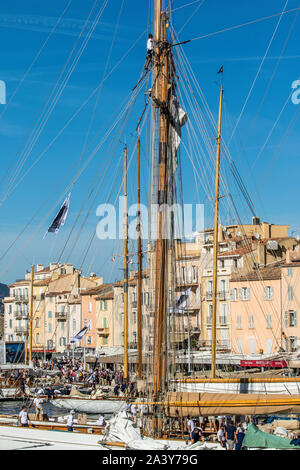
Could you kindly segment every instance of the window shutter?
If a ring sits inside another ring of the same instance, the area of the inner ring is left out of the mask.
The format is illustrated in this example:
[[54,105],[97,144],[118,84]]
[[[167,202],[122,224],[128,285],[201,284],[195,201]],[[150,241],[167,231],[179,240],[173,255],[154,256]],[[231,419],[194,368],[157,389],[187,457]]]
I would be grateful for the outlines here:
[[268,299],[267,298],[267,289],[268,288],[264,287],[264,300]]
[[239,300],[243,300],[242,297],[242,290],[243,289],[239,288]]
[[298,312],[294,311],[294,326],[297,327],[297,313]]
[[289,325],[288,318],[289,320],[289,313],[287,312],[285,312],[285,327],[288,327]]

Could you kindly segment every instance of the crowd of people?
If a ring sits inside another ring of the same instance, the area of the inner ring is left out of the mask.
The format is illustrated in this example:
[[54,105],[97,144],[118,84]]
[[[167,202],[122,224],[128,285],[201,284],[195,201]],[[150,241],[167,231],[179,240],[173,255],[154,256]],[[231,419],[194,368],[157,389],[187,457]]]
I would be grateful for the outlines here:
[[[224,416],[219,416],[214,420],[213,425],[213,432],[215,432],[217,436],[217,440],[224,449],[229,450],[242,450],[243,441],[247,430],[247,420],[243,423],[239,423],[235,426],[232,419],[228,419]],[[200,420],[190,419],[192,418],[188,417],[187,424],[186,428],[189,435],[189,440],[193,443],[200,441],[204,441],[204,432],[209,421],[207,418],[204,418],[202,423],[200,425]]]
[[133,396],[135,392],[135,381],[130,382],[124,381],[124,375],[123,370],[113,370],[95,365],[92,371],[85,371],[83,362],[79,360],[74,361],[70,359],[66,360],[53,359],[53,360],[45,362],[34,360],[34,367],[44,370],[53,371],[57,371],[64,384],[71,384],[75,383],[90,386],[95,390],[98,386],[106,387],[112,387],[113,393],[116,396],[125,394],[128,395]]

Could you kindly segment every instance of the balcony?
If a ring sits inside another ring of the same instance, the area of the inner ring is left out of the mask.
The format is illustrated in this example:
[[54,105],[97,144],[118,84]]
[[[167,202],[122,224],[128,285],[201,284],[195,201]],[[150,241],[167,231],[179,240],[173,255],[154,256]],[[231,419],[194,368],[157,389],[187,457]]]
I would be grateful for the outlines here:
[[[231,345],[230,341],[226,340],[217,340],[216,343],[216,347],[217,351],[228,352],[232,351],[231,350]],[[211,350],[212,346],[212,341],[210,340],[200,340],[198,344],[199,344],[199,348],[203,350]]]
[[108,336],[110,333],[110,328],[106,327],[105,328],[103,327],[99,327],[98,329],[97,327],[98,335],[101,336]]
[[18,320],[27,319],[29,318],[29,313],[27,312],[21,312],[17,311],[15,312],[14,313],[14,318]]
[[27,303],[29,301],[29,297],[24,295],[15,295],[15,302],[18,303],[23,302]]
[[209,292],[206,292],[206,299],[207,301],[211,301],[213,297],[213,293],[211,291],[207,291]]
[[132,309],[133,308],[137,308],[137,301],[132,301],[131,304]]
[[55,315],[56,320],[59,321],[67,321],[67,312],[56,312]]
[[[226,325],[228,324],[228,320],[227,316],[219,316],[218,321],[219,319],[219,325]],[[207,322],[206,323],[211,326],[212,324],[212,316],[208,316],[207,318]]]
[[184,287],[184,286],[188,287],[193,286],[198,286],[198,279],[196,278],[194,279],[177,279],[177,283],[176,281],[177,286]]
[[23,335],[28,333],[27,328],[27,326],[23,326],[24,325],[20,326],[17,326],[14,328],[15,334],[19,335]]

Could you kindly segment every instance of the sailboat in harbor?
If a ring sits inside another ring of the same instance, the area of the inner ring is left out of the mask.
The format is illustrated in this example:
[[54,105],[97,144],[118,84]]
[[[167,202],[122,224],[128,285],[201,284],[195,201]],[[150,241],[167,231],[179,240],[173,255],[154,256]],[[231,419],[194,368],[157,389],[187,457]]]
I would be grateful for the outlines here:
[[[222,415],[241,415],[246,416],[282,413],[300,413],[300,395],[296,388],[292,393],[289,384],[298,382],[298,378],[262,379],[247,379],[249,384],[261,383],[265,390],[248,388],[247,393],[240,393],[240,386],[244,379],[221,379],[216,377],[216,351],[217,293],[220,164],[222,144],[222,125],[223,85],[220,90],[216,161],[216,175],[214,205],[213,288],[212,346],[211,357],[211,379],[183,378],[179,377],[177,360],[180,350],[175,340],[182,311],[177,305],[175,251],[176,240],[175,229],[176,222],[167,209],[175,203],[178,192],[176,185],[176,170],[179,165],[178,150],[181,138],[181,127],[186,122],[187,116],[182,119],[178,93],[176,62],[173,55],[173,49],[178,46],[173,35],[170,20],[160,0],[154,0],[154,52],[151,64],[152,81],[146,105],[151,107],[152,134],[151,157],[151,203],[150,216],[151,234],[148,245],[149,280],[152,300],[146,322],[142,314],[141,301],[142,285],[141,281],[142,265],[141,222],[139,208],[138,229],[138,314],[137,383],[138,395],[133,404],[146,407],[143,435],[129,422],[124,411],[119,410],[125,403],[99,398],[89,399],[64,397],[60,399],[66,408],[76,409],[88,413],[110,412],[115,413],[99,444],[106,447],[113,446],[113,441],[121,447],[126,444],[131,448],[178,449],[208,448],[210,445],[186,446],[184,435],[184,424],[188,416],[206,417]],[[124,151],[124,193],[125,199],[124,216],[124,277],[123,281],[124,295],[124,381],[129,382],[132,375],[128,353],[128,272],[127,146]],[[140,132],[143,120],[138,123],[139,132],[137,142],[138,168],[138,204],[140,204]],[[287,393],[266,394],[266,385],[279,383],[279,379]],[[105,407],[116,403],[116,408],[108,411]],[[213,389],[218,383],[224,392]],[[227,384],[239,384],[234,390]],[[170,436],[176,437],[176,442],[170,443]],[[219,448],[219,444],[212,444],[211,449]],[[146,335],[149,342],[144,341]]]

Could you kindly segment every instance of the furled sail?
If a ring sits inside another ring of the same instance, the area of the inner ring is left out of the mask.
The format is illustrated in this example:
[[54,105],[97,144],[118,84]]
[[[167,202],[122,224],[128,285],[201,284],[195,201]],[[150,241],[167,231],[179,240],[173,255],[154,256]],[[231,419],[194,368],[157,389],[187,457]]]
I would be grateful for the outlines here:
[[186,112],[181,108],[177,98],[175,95],[172,95],[170,102],[170,117],[169,140],[169,147],[171,151],[172,159],[173,172],[175,172],[178,163],[177,154],[178,149],[181,141],[181,128],[186,124],[188,117]]

